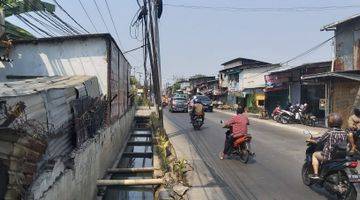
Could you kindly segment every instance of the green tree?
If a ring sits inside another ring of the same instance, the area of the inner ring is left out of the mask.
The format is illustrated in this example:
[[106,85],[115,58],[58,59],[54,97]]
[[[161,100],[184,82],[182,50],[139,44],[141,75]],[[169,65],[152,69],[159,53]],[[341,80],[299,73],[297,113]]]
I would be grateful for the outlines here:
[[173,94],[174,93],[178,90],[180,89],[180,84],[181,83],[177,82],[173,84],[172,89]]

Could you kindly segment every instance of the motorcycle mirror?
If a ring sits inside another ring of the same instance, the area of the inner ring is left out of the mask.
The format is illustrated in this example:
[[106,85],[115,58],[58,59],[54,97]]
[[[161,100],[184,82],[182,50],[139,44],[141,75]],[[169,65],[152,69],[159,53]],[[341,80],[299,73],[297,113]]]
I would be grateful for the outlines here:
[[302,134],[306,135],[310,135],[312,138],[312,135],[310,131],[308,130],[306,130],[302,132],[304,133]]

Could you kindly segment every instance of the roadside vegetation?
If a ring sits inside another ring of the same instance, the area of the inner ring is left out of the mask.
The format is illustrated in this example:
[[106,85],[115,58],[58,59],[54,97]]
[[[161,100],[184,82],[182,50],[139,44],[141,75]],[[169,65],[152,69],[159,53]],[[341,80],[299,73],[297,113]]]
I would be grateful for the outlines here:
[[156,145],[154,151],[156,151],[159,157],[161,165],[162,174],[165,184],[159,188],[158,187],[158,191],[166,191],[172,199],[185,199],[186,193],[190,187],[186,177],[187,172],[191,171],[193,169],[187,160],[178,158],[172,145],[165,131],[160,125],[160,121],[156,113],[152,113],[150,117],[152,128],[155,133],[154,141]]

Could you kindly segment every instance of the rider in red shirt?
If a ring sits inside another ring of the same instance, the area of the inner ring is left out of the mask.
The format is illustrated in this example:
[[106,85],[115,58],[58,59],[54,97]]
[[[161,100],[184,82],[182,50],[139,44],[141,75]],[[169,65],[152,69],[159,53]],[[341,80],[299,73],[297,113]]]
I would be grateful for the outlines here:
[[226,122],[225,123],[225,127],[230,127],[230,132],[229,130],[226,134],[226,138],[225,143],[224,150],[221,154],[220,159],[224,159],[224,156],[228,155],[230,153],[234,139],[235,137],[235,139],[241,136],[242,135],[247,134],[248,129],[246,128],[249,124],[249,120],[247,116],[242,113],[244,113],[244,109],[243,108],[239,106],[237,110],[237,114],[238,115],[231,117],[231,119]]

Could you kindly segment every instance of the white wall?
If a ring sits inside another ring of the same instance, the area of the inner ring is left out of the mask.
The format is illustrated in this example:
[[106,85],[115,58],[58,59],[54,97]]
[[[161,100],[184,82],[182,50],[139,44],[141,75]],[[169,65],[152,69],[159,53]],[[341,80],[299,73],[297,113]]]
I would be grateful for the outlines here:
[[36,75],[41,76],[68,75],[86,75],[97,76],[102,93],[107,95],[107,57],[106,38],[88,38],[86,39],[82,39],[51,42],[45,42],[21,44],[15,44],[11,51],[10,57],[14,61],[10,63],[0,63],[0,81],[10,81],[6,79],[6,75],[25,75],[32,76]]
[[252,88],[265,87],[265,76],[271,67],[263,67],[259,68],[255,68],[245,69],[241,72],[239,76],[240,90],[244,90],[246,88]]

